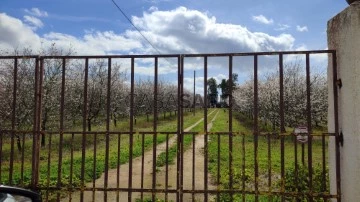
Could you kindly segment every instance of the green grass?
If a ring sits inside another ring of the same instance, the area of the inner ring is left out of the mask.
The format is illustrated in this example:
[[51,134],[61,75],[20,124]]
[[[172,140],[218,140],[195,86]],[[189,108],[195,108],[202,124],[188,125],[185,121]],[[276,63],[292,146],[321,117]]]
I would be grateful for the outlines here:
[[[229,146],[230,137],[227,135],[211,135],[211,140],[208,146],[209,162],[209,170],[212,176],[212,181],[219,186],[219,189],[229,189],[229,173],[232,172],[233,188],[241,189],[244,181],[246,190],[254,190],[255,172],[254,136],[253,137],[250,122],[249,120],[245,125],[237,119],[233,117],[233,132],[236,132],[232,138],[232,152],[230,155]],[[257,162],[259,173],[259,189],[264,192],[280,190],[281,152],[281,143],[280,138],[271,137],[269,145],[267,136],[258,136],[258,142],[257,155],[258,159]],[[295,156],[295,144],[292,137],[286,136],[284,139],[284,161],[285,171],[293,168],[295,164],[295,157],[297,157],[297,163],[301,165],[301,144],[297,143],[297,153]],[[321,167],[323,158],[322,153],[322,143],[321,138],[314,138],[312,144],[312,157],[313,167]],[[218,114],[217,120],[210,131],[228,131],[228,112],[224,111]],[[304,156],[306,167],[308,160],[308,148],[306,143]],[[268,174],[271,167],[271,174],[272,182],[268,185]],[[231,154],[233,161],[231,167],[228,163]],[[327,144],[328,140],[325,140],[325,154],[327,155]],[[271,156],[268,155],[270,145],[270,150]],[[326,155],[325,160],[327,166],[327,157]],[[221,197],[228,197],[226,194]],[[241,169],[244,165],[245,170]],[[244,146],[242,143],[244,140]]]
[[[72,138],[72,134],[64,134],[62,153],[63,155],[61,167],[62,175],[60,187],[65,188],[79,187],[81,183],[82,147],[82,134],[75,134]],[[24,147],[25,151],[24,156],[23,172],[21,172],[21,154],[15,150],[14,157],[13,178],[11,183],[9,180],[10,140],[4,138],[2,146],[1,167],[1,179],[0,183],[24,186],[30,185],[31,175],[32,139],[27,136]],[[84,183],[90,182],[94,179],[99,178],[105,169],[105,162],[106,134],[86,134],[85,151]],[[53,134],[47,135],[46,144],[40,151],[40,158],[39,187],[53,187],[57,185],[58,177],[59,143],[59,134]],[[130,158],[129,154],[130,146],[130,135],[126,134],[119,135],[117,134],[110,134],[109,149],[109,168],[116,168],[119,164],[123,164],[128,162]],[[141,156],[143,146],[145,151],[153,147],[153,135],[144,135],[144,144],[142,144],[142,135],[138,134],[133,134],[133,158]],[[177,131],[177,116],[172,116],[162,120],[159,116],[158,131]],[[134,130],[141,131],[152,131],[152,122],[147,122],[145,117],[139,117]],[[191,112],[185,112],[184,126],[187,127],[191,125],[202,117],[199,111],[194,117]],[[158,134],[156,141],[156,145],[166,141],[166,135]],[[112,128],[112,130],[121,131],[127,131],[129,128],[120,128],[123,124],[129,121],[118,122],[118,128]],[[101,131],[105,127],[93,127],[93,131]],[[120,140],[120,155],[118,155],[118,143]],[[71,152],[71,147],[73,150],[73,159],[70,158]],[[73,171],[70,173],[71,165],[73,166]],[[96,148],[96,156],[94,157],[95,148]],[[96,147],[93,142],[97,142]],[[94,163],[96,161],[95,170]]]
[[[177,144],[173,144],[169,149],[167,153],[166,151],[159,154],[157,158],[156,165],[157,167],[161,167],[167,164],[174,164],[175,158],[177,154],[178,148],[177,149]],[[183,136],[183,148],[185,152],[191,145],[193,141],[193,135],[191,134],[187,134]],[[200,132],[204,131],[204,121],[203,121],[197,125],[188,132]],[[208,122],[210,122],[216,114],[217,111],[214,109],[209,109],[208,116]],[[201,113],[197,113],[200,114],[201,116]]]
[[[233,159],[232,170],[233,188],[242,189],[243,180],[247,190],[252,190],[255,176],[254,171],[255,164],[254,155],[254,139],[251,128],[251,120],[244,124],[239,115],[234,114],[233,121],[233,131],[245,135],[237,134],[233,135],[233,150],[231,154]],[[258,140],[258,158],[260,190],[267,192],[270,186],[273,190],[279,190],[280,183],[279,178],[281,167],[280,139],[271,138],[270,145],[271,159],[268,155],[268,139],[261,135]],[[21,160],[22,154],[16,150],[16,140],[14,156],[13,181],[9,182],[10,139],[3,136],[1,160],[1,178],[0,183],[24,186],[29,185],[31,180],[32,138],[28,135],[25,136],[23,173],[21,175]],[[73,139],[71,134],[64,134],[62,167],[61,188],[79,187],[81,183],[82,145],[82,134],[75,134]],[[209,162],[208,167],[213,182],[219,185],[219,189],[229,189],[229,136],[223,135],[210,134],[210,141],[208,145]],[[100,133],[96,135],[92,134],[86,134],[85,149],[86,147],[84,174],[84,183],[90,182],[94,179],[99,178],[105,169],[105,160],[106,136]],[[51,141],[48,134],[46,146],[40,150],[40,169],[39,186],[43,187],[56,186],[58,181],[59,138],[59,134],[52,134]],[[114,168],[129,161],[130,135],[126,134],[111,134],[109,144],[109,167]],[[284,137],[285,155],[285,171],[294,168],[296,155],[299,164],[301,164],[301,145],[298,144],[298,154],[294,155],[294,142],[292,137]],[[142,146],[142,135],[137,133],[133,135],[133,158],[141,156],[143,146],[145,151],[151,149],[154,142],[152,135],[144,135],[144,142]],[[177,116],[171,116],[167,113],[167,117],[159,116],[158,131],[177,131]],[[220,109],[217,117],[210,132],[221,131],[228,131],[228,114],[227,110]],[[322,166],[322,143],[320,138],[314,138],[312,150],[312,160],[314,166]],[[173,163],[177,150],[177,145],[175,144],[169,148],[168,160],[165,153],[159,155],[156,162],[158,167]],[[191,111],[184,114],[184,128],[189,127],[204,116],[200,109],[194,117]],[[152,121],[147,122],[146,116],[137,118],[136,131],[152,131]],[[117,128],[111,125],[111,131],[127,131],[129,120],[118,121]],[[191,146],[193,135],[185,135],[183,141],[185,150]],[[203,121],[191,130],[191,132],[202,132],[204,127]],[[156,144],[166,142],[166,135],[158,134]],[[271,165],[272,184],[267,184],[267,174]],[[105,127],[93,125],[93,131],[103,131]],[[254,197],[246,194],[246,201],[253,201]],[[307,145],[305,145],[305,164],[308,156]],[[267,201],[268,196],[261,196],[259,201]],[[207,117],[209,123],[216,112]],[[94,159],[94,141],[96,141],[96,155]],[[72,162],[70,156],[72,147],[74,151]],[[118,141],[120,141],[120,155],[118,155]],[[229,195],[222,195],[222,199],[226,200]],[[326,156],[328,140],[325,140]],[[73,164],[73,173],[69,171]],[[244,176],[242,168],[245,164]],[[317,132],[323,132],[320,127]],[[94,161],[97,162],[94,170]],[[242,197],[240,194],[233,197]],[[325,159],[327,165],[327,155]],[[244,148],[245,153],[241,152]],[[217,174],[219,168],[219,176]]]
[[[152,198],[146,198],[142,200],[140,199],[136,199],[136,202],[165,202],[165,200],[161,199],[155,198],[155,201],[152,201]],[[168,200],[170,202],[174,202],[172,200]]]

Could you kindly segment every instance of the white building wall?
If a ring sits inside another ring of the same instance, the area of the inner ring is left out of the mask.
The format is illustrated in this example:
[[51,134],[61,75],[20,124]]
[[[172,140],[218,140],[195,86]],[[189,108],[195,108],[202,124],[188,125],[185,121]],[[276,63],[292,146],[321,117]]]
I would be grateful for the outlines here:
[[[342,87],[339,91],[339,128],[344,136],[344,146],[340,148],[341,185],[342,196],[342,200],[347,202],[360,201],[360,1],[351,5],[328,22],[328,48],[336,50],[337,54],[338,78],[342,79]],[[328,77],[329,93],[328,132],[335,132],[334,123],[333,89],[332,82],[332,60],[329,56]],[[334,140],[329,143],[330,176],[331,180],[331,193],[336,194],[335,154]]]

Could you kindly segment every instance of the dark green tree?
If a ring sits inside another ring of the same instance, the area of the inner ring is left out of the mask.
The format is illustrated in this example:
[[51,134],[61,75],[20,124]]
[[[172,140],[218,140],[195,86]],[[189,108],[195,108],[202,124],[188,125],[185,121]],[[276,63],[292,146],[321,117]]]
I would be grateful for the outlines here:
[[230,79],[222,79],[221,83],[217,87],[221,89],[221,98],[223,101],[229,97],[235,89],[236,85],[237,85],[236,83],[238,79],[238,74],[234,73],[233,72],[231,82]]
[[218,92],[218,87],[217,82],[214,78],[210,78],[209,80],[208,78],[207,84],[207,88],[208,98],[210,106],[216,106],[217,102]]

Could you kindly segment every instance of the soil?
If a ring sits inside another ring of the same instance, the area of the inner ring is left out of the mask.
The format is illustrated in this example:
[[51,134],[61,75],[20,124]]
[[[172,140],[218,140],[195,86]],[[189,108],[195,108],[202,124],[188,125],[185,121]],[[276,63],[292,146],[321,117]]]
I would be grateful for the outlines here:
[[[205,139],[204,140],[204,135],[197,135],[195,139],[195,143],[183,154],[184,158],[183,179],[183,190],[204,190],[204,158],[203,151]],[[152,189],[152,183],[153,150],[149,150],[144,153],[144,168],[143,177],[141,174],[142,164],[142,156],[133,159],[132,164],[133,168],[132,173],[132,189],[141,189],[141,179],[143,178],[143,189]],[[128,188],[129,174],[129,163],[120,165],[119,188]],[[177,164],[175,159],[175,164],[168,165],[168,189],[176,189],[176,184]],[[104,201],[104,191],[84,191],[84,201]],[[165,166],[156,171],[156,189],[165,189],[165,177],[166,171]],[[117,168],[108,170],[108,188],[117,188]],[[62,201],[80,201],[80,192],[73,192],[70,197],[63,198]],[[105,174],[103,173],[95,182],[95,186],[100,188],[104,187]],[[117,193],[113,191],[107,191],[107,201],[117,201]],[[166,142],[157,145],[156,154],[158,155],[161,153],[166,151]],[[120,201],[128,201],[128,192],[120,192],[118,196]],[[137,192],[133,192],[131,196],[133,202],[141,198],[141,193]],[[191,201],[193,196],[190,194],[183,194],[183,201]],[[203,121],[203,118],[183,131],[187,132]],[[168,201],[176,201],[176,193],[167,195]],[[169,148],[174,144],[176,144],[176,136],[169,139]],[[203,194],[195,195],[194,196],[195,201],[203,201]],[[193,160],[193,148],[195,151],[195,173],[192,172]],[[216,187],[210,183],[210,176],[208,176],[208,189],[215,189]],[[207,126],[209,131],[212,128],[212,122],[216,119],[217,113]],[[165,194],[156,194],[157,198],[165,199]],[[151,198],[151,194],[144,193],[143,198]],[[91,182],[86,184],[86,187],[93,187],[93,183]],[[192,187],[193,179],[195,187]],[[216,110],[208,114],[209,115],[218,110]]]
[[[183,157],[183,190],[204,190],[205,188],[204,183],[205,185],[204,176],[205,175],[204,168],[204,144],[206,140],[204,135],[197,135],[195,139],[195,143],[188,149],[184,152]],[[168,166],[168,176],[169,174],[168,183],[168,189],[176,189],[176,183],[177,163]],[[165,178],[166,170],[164,166],[160,172],[157,176],[157,188],[161,188],[165,189],[165,185],[166,177]],[[183,194],[183,201],[204,201],[204,194]],[[208,181],[207,186],[208,190],[212,190],[216,189],[216,186],[210,183],[210,175],[208,172]],[[176,194],[170,194],[167,199],[170,201],[176,201]],[[208,131],[212,128],[212,123],[216,118],[218,112],[207,126]],[[195,161],[194,170],[195,171],[193,174],[193,158],[195,158],[194,163]],[[165,196],[157,198],[165,199]],[[209,195],[209,199],[211,198]]]

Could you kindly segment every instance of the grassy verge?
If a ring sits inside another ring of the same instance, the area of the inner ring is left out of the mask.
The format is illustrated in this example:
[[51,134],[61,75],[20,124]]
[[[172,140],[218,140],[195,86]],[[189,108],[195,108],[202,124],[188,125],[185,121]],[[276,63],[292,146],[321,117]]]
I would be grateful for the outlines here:
[[[244,184],[246,190],[254,190],[255,174],[255,146],[254,137],[248,121],[245,125],[237,119],[233,117],[233,131],[239,133],[234,135],[232,139],[232,153],[230,154],[229,145],[230,137],[227,135],[211,135],[209,146],[209,170],[212,176],[212,182],[219,185],[219,189],[230,189],[230,176],[233,180],[233,188],[242,189]],[[267,136],[258,136],[257,161],[259,176],[257,179],[259,184],[259,190],[263,192],[268,192],[269,190],[276,191],[280,191],[281,161],[281,139],[272,137],[269,140]],[[288,136],[284,138],[284,167],[288,181],[287,184],[295,184],[294,175],[291,171],[295,165],[295,158],[297,158],[297,164],[302,165],[301,143],[296,143],[297,151],[295,154],[295,144],[292,137]],[[324,158],[321,138],[318,139],[314,138],[312,144],[312,162],[314,171],[314,183],[321,184],[322,181],[328,181],[327,174],[325,174],[325,179],[319,178],[319,171],[322,175],[322,170],[315,172],[318,168],[323,166],[322,161],[325,159],[325,165],[327,165],[327,157]],[[211,132],[222,131],[228,131],[228,112],[224,111],[218,114],[217,120],[213,125]],[[308,161],[308,144],[304,144],[304,159],[306,168]],[[229,195],[224,194],[219,197],[223,201],[230,200]],[[297,185],[294,185],[295,189],[289,190],[285,187],[287,191],[307,191],[296,188]],[[327,145],[328,139],[325,142],[325,154],[327,155]],[[250,196],[244,196],[248,201],[252,201]],[[319,192],[326,192],[329,190],[316,190]],[[230,167],[230,155],[233,160]],[[234,195],[234,197],[244,197],[241,195]],[[271,182],[269,185],[269,175],[271,178]],[[267,196],[263,199],[267,201]],[[232,172],[232,176],[228,175]]]

